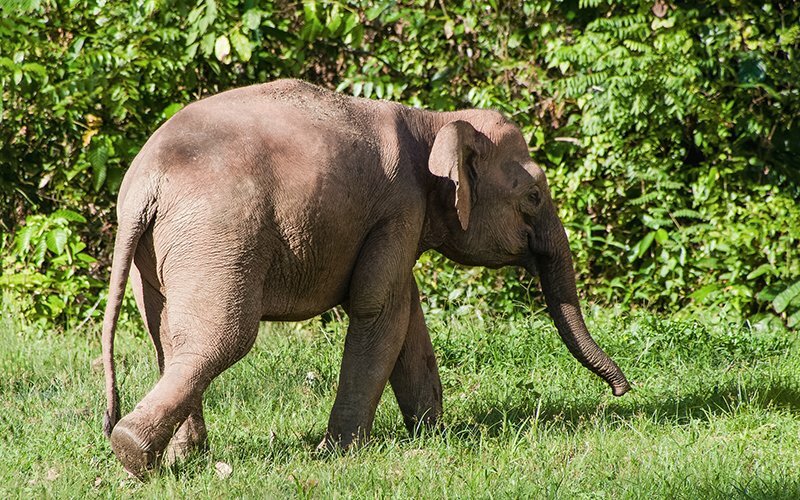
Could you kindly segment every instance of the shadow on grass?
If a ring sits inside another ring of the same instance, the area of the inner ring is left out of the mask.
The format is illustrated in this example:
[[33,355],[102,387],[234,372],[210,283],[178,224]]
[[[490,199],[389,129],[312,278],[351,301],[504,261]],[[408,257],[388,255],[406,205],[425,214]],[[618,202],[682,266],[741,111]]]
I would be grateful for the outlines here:
[[[772,379],[744,387],[736,381],[707,389],[701,389],[679,396],[656,393],[628,396],[629,400],[622,399],[604,403],[589,397],[571,400],[542,398],[530,390],[523,399],[498,403],[489,408],[478,409],[447,424],[445,432],[462,439],[471,439],[480,435],[497,436],[511,429],[517,429],[533,420],[570,432],[586,425],[624,426],[626,421],[643,415],[660,424],[682,425],[694,421],[708,421],[720,416],[731,415],[741,408],[779,409],[800,414],[800,390],[786,381],[782,382]],[[274,463],[290,461],[299,453],[307,453],[310,459],[326,459],[332,455],[313,453],[325,429],[318,428],[283,436],[269,435],[226,436],[220,446],[235,449],[238,456],[265,460]],[[395,429],[374,429],[373,438],[377,440],[396,438],[407,439],[405,431],[399,423]]]
[[779,409],[800,414],[800,391],[796,385],[770,380],[751,386],[742,386],[737,380],[706,389],[701,389],[681,395],[659,393],[627,396],[631,400],[615,400],[606,404],[592,398],[573,400],[546,399],[534,392],[521,400],[502,402],[490,408],[476,409],[467,422],[457,422],[449,426],[449,430],[460,435],[488,434],[497,435],[509,426],[518,427],[533,420],[567,430],[573,430],[590,421],[596,426],[598,420],[607,422],[611,426],[617,425],[636,416],[649,416],[655,423],[680,425],[695,421],[708,421],[718,416],[734,414],[739,408]]
[[[620,399],[598,401],[595,397],[565,398],[553,393],[548,399],[532,391],[525,391],[524,395],[462,413],[448,424],[445,432],[458,439],[468,440],[481,436],[498,436],[520,428],[533,421],[569,432],[588,425],[593,426],[624,427],[625,421],[644,416],[656,423],[667,425],[681,425],[696,421],[710,421],[717,417],[735,414],[739,409],[750,408],[787,411],[800,416],[800,389],[794,381],[771,378],[754,378],[743,385],[741,381],[731,380],[714,387],[698,388],[679,395],[651,391],[640,394],[633,393]],[[319,426],[306,431],[277,435],[267,430],[265,425],[264,435],[240,432],[212,437],[212,451],[165,469],[161,473],[181,478],[190,477],[209,467],[215,467],[208,461],[221,459],[227,454],[230,459],[261,460],[273,464],[294,461],[298,455],[307,455],[309,459],[325,460],[339,455],[313,452],[325,429]],[[735,496],[745,494],[755,498],[800,498],[800,496],[780,496],[773,493],[800,490],[800,482],[777,484],[752,482],[735,486],[736,490],[728,492]],[[406,438],[405,430],[399,424],[396,428],[384,429],[372,435],[376,439]],[[699,497],[719,497],[723,493],[710,486],[707,494]]]
[[[709,421],[716,417],[733,414],[741,408],[779,409],[800,415],[800,388],[789,381],[770,379],[744,386],[736,380],[714,387],[700,388],[682,395],[655,393],[640,395],[633,393],[620,399],[600,401],[596,398],[586,397],[578,399],[546,398],[533,391],[526,391],[524,398],[498,402],[490,407],[467,411],[467,418],[461,416],[447,424],[447,431],[459,435],[483,434],[498,435],[507,427],[517,428],[532,420],[553,425],[568,431],[585,424],[598,425],[598,421],[604,421],[612,426],[621,425],[623,421],[644,415],[661,424],[683,425],[693,421]],[[270,459],[278,459],[296,454],[300,450],[314,450],[324,434],[324,426],[280,437],[265,430],[265,435],[226,436],[223,446],[232,446],[243,456],[257,456]],[[373,431],[374,439],[387,434],[396,437],[395,432],[406,433],[399,423],[396,428]],[[394,401],[386,401],[382,404],[394,404]]]

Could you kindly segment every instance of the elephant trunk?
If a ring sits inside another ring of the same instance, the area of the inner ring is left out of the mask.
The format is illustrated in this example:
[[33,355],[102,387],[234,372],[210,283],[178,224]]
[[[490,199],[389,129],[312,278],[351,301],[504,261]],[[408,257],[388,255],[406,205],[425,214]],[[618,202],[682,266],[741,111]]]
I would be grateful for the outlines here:
[[567,237],[561,222],[554,215],[556,227],[546,232],[551,239],[546,252],[538,253],[532,264],[527,267],[532,274],[538,269],[542,289],[549,313],[553,320],[560,336],[573,356],[583,365],[606,381],[611,386],[614,396],[621,396],[629,390],[630,386],[625,376],[616,364],[596,343],[588,332],[581,311],[577,294],[573,265]]

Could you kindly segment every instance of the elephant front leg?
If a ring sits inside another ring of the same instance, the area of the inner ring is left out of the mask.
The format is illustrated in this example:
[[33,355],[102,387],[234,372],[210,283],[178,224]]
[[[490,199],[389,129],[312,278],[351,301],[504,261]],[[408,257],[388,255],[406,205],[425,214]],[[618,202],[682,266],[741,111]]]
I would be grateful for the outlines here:
[[442,412],[442,391],[438,368],[432,345],[421,307],[417,286],[412,277],[410,291],[410,309],[408,331],[403,346],[390,377],[390,382],[401,410],[406,428],[412,435],[417,433],[421,426],[429,428],[435,427],[436,423]]
[[346,449],[352,445],[365,442],[369,437],[378,403],[403,345],[408,327],[410,305],[411,269],[413,265],[415,244],[403,249],[395,227],[387,225],[367,239],[358,260],[353,274],[346,308],[350,321],[346,337],[337,393],[321,448],[332,449]]
[[369,437],[377,406],[402,346],[407,327],[408,315],[408,300],[406,299],[388,304],[377,314],[371,315],[352,314],[346,338],[337,394],[331,413],[325,437],[319,447],[330,449],[346,449],[352,445],[366,442]]

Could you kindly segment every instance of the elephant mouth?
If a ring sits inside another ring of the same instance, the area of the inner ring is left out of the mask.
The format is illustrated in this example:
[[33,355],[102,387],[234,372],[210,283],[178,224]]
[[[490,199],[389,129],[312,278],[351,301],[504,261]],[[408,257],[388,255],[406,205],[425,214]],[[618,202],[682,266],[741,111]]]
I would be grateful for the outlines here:
[[524,261],[523,267],[527,272],[529,274],[533,277],[540,277],[539,270],[534,257],[530,256]]

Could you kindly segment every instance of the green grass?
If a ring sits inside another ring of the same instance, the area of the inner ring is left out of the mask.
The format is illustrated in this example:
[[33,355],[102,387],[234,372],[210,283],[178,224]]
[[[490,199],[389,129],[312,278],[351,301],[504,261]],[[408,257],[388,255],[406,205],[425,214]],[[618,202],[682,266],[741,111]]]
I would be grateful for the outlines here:
[[[793,333],[777,330],[760,331],[744,326],[670,320],[646,315],[622,316],[606,309],[589,313],[589,327],[635,383],[632,393],[615,399],[608,388],[571,358],[544,313],[529,319],[459,319],[430,321],[444,385],[445,432],[408,439],[390,390],[378,410],[371,446],[343,456],[317,457],[313,451],[324,430],[335,389],[344,331],[341,323],[264,326],[252,353],[214,382],[205,399],[211,451],[163,472],[144,483],[127,478],[101,432],[101,414],[104,407],[102,372],[93,362],[100,353],[96,329],[61,334],[17,327],[6,311],[0,332],[0,497],[118,497],[133,494],[149,497],[378,497],[743,498],[800,498],[800,347]],[[118,334],[118,358],[123,409],[128,412],[156,379],[152,349],[135,322]],[[216,462],[229,463],[234,473],[223,479],[214,471]]]

